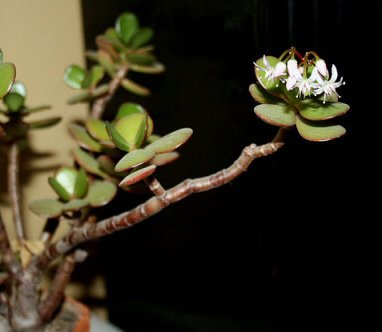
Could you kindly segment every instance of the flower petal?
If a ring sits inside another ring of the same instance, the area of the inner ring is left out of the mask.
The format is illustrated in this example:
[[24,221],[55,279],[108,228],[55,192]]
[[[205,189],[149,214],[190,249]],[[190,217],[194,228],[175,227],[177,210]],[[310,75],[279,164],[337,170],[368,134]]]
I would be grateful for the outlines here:
[[276,65],[273,76],[275,77],[275,78],[280,76],[285,75],[286,66],[284,62],[280,62]]
[[323,76],[326,77],[328,74],[328,72],[326,64],[324,60],[322,59],[321,59],[316,62],[316,68],[317,68],[319,73]]

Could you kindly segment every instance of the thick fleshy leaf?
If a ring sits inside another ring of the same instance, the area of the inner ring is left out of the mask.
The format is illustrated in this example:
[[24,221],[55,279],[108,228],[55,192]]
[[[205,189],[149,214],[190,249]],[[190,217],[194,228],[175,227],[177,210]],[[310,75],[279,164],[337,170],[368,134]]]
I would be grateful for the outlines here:
[[153,134],[151,135],[147,138],[146,143],[150,144],[159,139],[160,138],[162,137],[159,135]]
[[133,151],[132,151],[127,154],[119,161],[115,167],[115,171],[117,172],[121,172],[126,171],[132,168],[134,168],[148,162],[153,158],[154,158],[155,154],[152,150],[142,149],[138,149]]
[[119,184],[120,187],[125,188],[134,184],[141,181],[154,173],[156,169],[156,165],[151,165],[149,166],[148,166],[138,170],[131,173],[122,180]]
[[89,72],[86,75],[82,83],[82,88],[86,89],[90,88],[94,88],[102,79],[104,75],[104,68],[100,66],[96,65],[97,66],[93,66]]
[[110,139],[105,127],[105,122],[101,120],[97,119],[93,119],[86,121],[85,125],[90,135],[99,141],[104,144],[109,145],[113,144],[111,140]]
[[126,116],[137,113],[145,113],[146,111],[141,105],[134,103],[130,102],[126,102],[126,103],[121,104],[117,111],[116,120],[118,120]]
[[75,124],[70,124],[69,127],[69,131],[73,138],[77,141],[80,146],[90,151],[97,152],[101,152],[102,148],[101,144],[95,140],[90,136],[85,128],[79,125]]
[[312,141],[319,142],[332,140],[339,137],[344,135],[346,133],[346,129],[339,125],[334,125],[330,124],[325,121],[312,121],[305,119],[298,115],[296,125],[297,129],[300,135],[307,140]]
[[278,105],[262,104],[255,107],[254,111],[255,111],[256,115],[264,121],[273,125],[284,127],[290,127],[295,125],[296,121],[296,116],[295,112],[293,108],[287,105]]
[[22,82],[18,81],[15,81],[10,90],[10,92],[19,94],[20,95],[25,98],[27,95],[27,90],[25,86]]
[[104,36],[110,41],[117,51],[121,51],[126,49],[125,45],[121,42],[115,29],[114,28],[110,28],[108,29],[107,29]]
[[133,150],[140,147],[145,137],[147,124],[147,114],[143,113],[135,113],[124,117],[120,119],[116,122],[115,128],[118,132],[125,140],[130,148],[129,151]]
[[61,117],[53,117],[47,119],[31,122],[28,123],[29,129],[41,129],[50,127],[60,122],[61,121]]
[[156,140],[144,148],[154,151],[156,153],[163,153],[172,151],[176,149],[187,141],[193,133],[192,129],[188,128],[183,128],[166,135]]
[[158,62],[156,62],[150,65],[151,66],[136,64],[130,64],[129,69],[129,70],[140,73],[149,74],[159,74],[165,71],[165,66],[162,64]]
[[48,182],[49,184],[56,193],[62,200],[66,201],[70,200],[71,196],[59,182],[53,177],[49,177],[48,180]]
[[66,212],[75,211],[77,211],[84,208],[88,206],[89,204],[88,200],[84,199],[76,199],[68,202],[63,205],[62,210]]
[[127,55],[127,59],[128,61],[133,64],[144,65],[152,65],[156,62],[156,58],[153,54],[145,53],[135,53]]
[[117,191],[117,190],[116,186],[112,183],[108,181],[95,181],[90,185],[89,189],[88,194],[86,197],[92,207],[98,207],[103,206],[109,203],[114,197]]
[[96,43],[99,49],[103,49],[106,52],[115,60],[119,60],[120,58],[120,57],[114,46],[110,40],[104,36],[97,36],[96,39]]
[[60,216],[62,212],[63,204],[60,202],[56,200],[52,199],[41,199],[43,200],[38,200],[34,201],[29,205],[29,209],[34,213],[39,216],[45,218],[55,218]]
[[84,81],[86,73],[84,69],[77,65],[70,65],[65,71],[64,77],[64,81],[65,81],[67,85],[75,89],[81,89],[82,87],[82,82]]
[[115,72],[113,61],[109,53],[101,49],[97,51],[97,59],[99,63],[111,77],[113,77]]
[[147,88],[138,84],[138,83],[132,81],[126,78],[121,81],[121,86],[124,88],[128,91],[141,96],[146,96],[150,95],[151,91]]
[[74,196],[77,198],[81,198],[85,196],[88,190],[89,182],[86,172],[81,168],[77,173],[77,175],[74,187]]
[[[265,78],[265,71],[262,70],[255,66],[255,73],[258,80],[258,81],[264,89],[269,90],[275,90],[281,85],[279,79],[271,79]],[[266,58],[270,66],[274,68],[277,64],[279,62],[278,58],[271,56],[266,56]],[[263,61],[263,57],[256,61],[256,64],[262,68],[266,68],[266,66]]]
[[132,38],[134,34],[138,31],[139,27],[139,22],[137,17],[133,13],[127,12],[119,16],[116,21],[115,30],[119,38],[127,45]]
[[61,185],[70,196],[74,196],[75,185],[78,173],[79,172],[75,169],[71,167],[60,167],[55,173],[54,177],[57,182]]
[[322,101],[308,99],[304,99],[299,105],[300,115],[307,119],[315,121],[324,120],[330,119],[344,114],[350,109],[350,106],[344,103],[338,102],[330,103],[332,102],[326,102],[324,105]]
[[50,110],[52,107],[49,105],[40,105],[33,107],[23,108],[22,113],[22,114],[26,114],[36,113],[41,111]]
[[170,152],[158,154],[149,162],[152,164],[158,166],[162,166],[170,163],[174,161],[180,157],[179,153],[175,151],[171,151],[173,152]]
[[262,104],[285,104],[285,102],[281,99],[271,95],[260,85],[258,84],[251,84],[249,88],[249,91],[252,97],[258,102]]
[[93,156],[79,148],[73,150],[73,155],[76,162],[83,168],[90,173],[103,177],[106,175],[100,170],[100,168],[99,164],[97,161]]
[[113,124],[106,122],[105,125],[106,130],[111,140],[115,145],[118,148],[122,150],[127,152],[130,151],[130,146],[126,139],[117,131]]
[[16,74],[16,70],[14,65],[10,63],[0,63],[0,99],[4,97],[10,90],[15,79]]
[[114,175],[118,174],[115,171],[115,164],[114,160],[107,155],[102,155],[98,157],[97,160],[99,164],[101,169],[109,174]]
[[154,33],[153,29],[145,27],[140,29],[134,34],[129,43],[129,46],[133,48],[138,48],[145,45],[146,44],[153,38]]
[[17,93],[10,92],[2,99],[9,110],[9,111],[14,112],[18,112],[24,105],[25,99],[26,98],[21,95]]

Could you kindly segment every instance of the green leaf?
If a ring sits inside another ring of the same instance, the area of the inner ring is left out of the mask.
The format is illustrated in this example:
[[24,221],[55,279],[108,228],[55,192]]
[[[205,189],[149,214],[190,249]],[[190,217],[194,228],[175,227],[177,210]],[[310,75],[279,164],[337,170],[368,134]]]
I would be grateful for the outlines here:
[[156,62],[156,58],[153,54],[145,53],[135,53],[127,55],[127,60],[132,63],[134,64],[143,65],[152,65]]
[[105,177],[105,175],[100,169],[99,164],[95,158],[91,155],[80,148],[76,148],[78,149],[73,150],[73,154],[74,158],[79,165],[83,168],[90,173],[103,177]]
[[0,99],[4,97],[10,90],[15,79],[16,74],[16,70],[14,65],[10,63],[0,63]]
[[111,123],[107,122],[106,121],[105,126],[106,130],[111,140],[116,146],[118,148],[124,151],[130,151],[130,147],[128,142],[127,141],[116,129]]
[[113,144],[109,137],[109,136],[105,127],[105,122],[101,120],[97,119],[93,119],[92,120],[88,120],[85,124],[86,128],[92,137],[93,137],[102,143],[109,145]]
[[191,128],[183,128],[166,135],[156,140],[152,143],[145,147],[145,148],[153,151],[158,154],[159,153],[163,153],[172,151],[176,149],[187,141],[191,136],[193,132]]
[[81,89],[82,87],[82,82],[84,81],[86,73],[84,69],[77,65],[71,65],[65,70],[64,79],[64,80],[68,86],[73,88],[76,89]]
[[85,128],[79,125],[75,124],[70,124],[69,127],[69,131],[73,138],[78,142],[80,146],[90,151],[97,152],[101,152],[102,148],[101,144],[95,140],[90,136]]
[[48,180],[48,182],[49,184],[56,193],[62,200],[66,201],[70,200],[71,196],[59,182],[53,177],[49,177]]
[[61,117],[54,117],[46,119],[32,122],[30,122],[28,123],[29,127],[29,129],[41,129],[50,127],[60,122],[61,121]]
[[24,106],[25,98],[21,95],[17,93],[9,92],[3,99],[3,100],[8,109],[12,112],[17,112]]
[[119,16],[116,21],[115,28],[117,34],[122,41],[126,44],[128,44],[131,39],[136,32],[138,31],[139,27],[139,22],[137,17],[133,13],[127,12]]
[[41,217],[46,218],[56,218],[60,216],[62,212],[63,204],[60,202],[56,200],[50,199],[44,199],[40,200],[34,201],[29,205],[29,208],[32,212]]
[[158,62],[156,62],[148,66],[146,65],[134,64],[130,64],[129,69],[129,70],[140,73],[149,74],[157,74],[161,73],[165,71],[165,66],[162,64]]
[[296,115],[294,110],[291,106],[285,105],[278,105],[262,104],[255,107],[254,111],[255,111],[256,115],[264,121],[273,125],[284,127],[290,127],[295,125],[296,121]]
[[115,73],[115,70],[112,58],[111,58],[110,54],[105,51],[101,49],[99,49],[97,53],[97,58],[99,63],[111,77],[113,77]]
[[130,148],[129,151],[139,148],[143,141],[145,136],[147,116],[147,114],[140,113],[136,113],[124,117],[118,120],[115,125],[115,128],[128,144]]
[[175,151],[171,151],[173,152],[170,152],[158,154],[149,162],[152,164],[158,166],[162,166],[170,163],[174,161],[180,157],[179,153]]
[[89,72],[86,75],[82,83],[82,88],[86,89],[93,88],[101,81],[104,76],[104,72],[105,72],[103,67],[96,65],[97,66],[93,66]]
[[15,81],[11,88],[10,92],[19,94],[20,95],[25,98],[27,95],[27,91],[25,86],[22,82],[18,81]]
[[146,44],[153,38],[154,32],[151,28],[150,28],[145,27],[140,29],[134,34],[129,43],[129,46],[133,48],[138,48],[145,45]]
[[297,129],[300,135],[307,140],[312,141],[319,142],[332,140],[341,136],[346,133],[346,129],[339,125],[334,125],[330,124],[325,121],[318,122],[316,121],[312,121],[305,119],[298,115],[296,125]]
[[119,40],[118,35],[115,29],[113,28],[108,28],[105,33],[105,37],[110,41],[117,51],[127,50],[126,49],[125,45]]
[[130,102],[126,102],[126,103],[121,104],[117,112],[116,119],[117,120],[121,119],[121,118],[132,114],[139,113],[146,113],[146,111],[141,105],[134,103]]
[[[255,67],[255,73],[258,80],[258,81],[264,89],[269,90],[277,90],[280,84],[280,80],[279,79],[271,80],[273,79],[268,80],[268,78],[265,78],[265,72],[257,67]],[[266,58],[269,64],[273,67],[275,67],[279,61],[278,58],[271,56],[266,56]],[[256,64],[262,68],[266,68],[263,61],[263,57],[256,61]]]
[[258,102],[262,104],[285,104],[285,102],[281,99],[271,95],[260,85],[256,83],[257,84],[251,84],[249,88],[249,91],[252,97]]
[[155,153],[153,151],[144,149],[137,149],[127,154],[119,161],[115,167],[115,171],[118,172],[123,172],[141,165],[148,162],[153,158],[155,157]]
[[55,173],[54,177],[57,182],[61,185],[70,196],[71,197],[74,195],[76,179],[77,179],[77,175],[78,173],[76,169],[71,167],[60,167]]
[[22,114],[27,114],[36,113],[41,111],[50,110],[52,107],[49,105],[37,105],[39,106],[25,108],[22,110]]
[[81,210],[89,205],[89,202],[85,199],[74,199],[76,200],[72,200],[63,205],[63,206],[62,210],[66,212],[75,211]]
[[91,203],[89,204],[93,207],[98,207],[103,206],[109,203],[114,197],[117,191],[117,190],[116,186],[112,183],[108,181],[100,181],[96,180],[90,185],[87,197],[85,198]]
[[83,198],[86,194],[88,190],[89,182],[86,172],[82,168],[78,171],[77,175],[76,180],[74,187],[74,196],[78,198]]
[[99,163],[101,169],[107,173],[113,175],[117,175],[117,173],[115,171],[115,162],[107,155],[102,155],[98,157],[97,160]]
[[120,187],[125,188],[126,188],[146,178],[154,173],[156,169],[156,165],[151,165],[144,168],[138,170],[132,173],[131,173],[122,180],[119,184]]
[[130,92],[141,96],[146,96],[150,95],[151,91],[147,88],[137,83],[126,78],[124,78],[121,82],[121,86]]
[[338,102],[330,103],[332,102],[326,102],[325,104],[321,101],[310,99],[304,99],[299,105],[300,115],[307,119],[315,121],[324,120],[330,119],[344,114],[350,109],[350,106],[344,103]]

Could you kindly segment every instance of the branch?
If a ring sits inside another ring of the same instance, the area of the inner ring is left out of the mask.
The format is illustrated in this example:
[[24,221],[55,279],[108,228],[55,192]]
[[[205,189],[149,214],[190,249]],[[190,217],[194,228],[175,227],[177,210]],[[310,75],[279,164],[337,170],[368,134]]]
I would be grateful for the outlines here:
[[69,255],[64,258],[64,260],[58,269],[55,276],[50,290],[44,302],[41,303],[39,309],[40,316],[43,321],[49,321],[61,303],[64,296],[65,289],[70,281],[74,269],[77,262],[82,262],[86,259],[87,255],[86,251],[80,250],[76,250],[74,253]]
[[13,215],[13,219],[17,237],[20,243],[25,239],[24,228],[22,218],[20,202],[21,203],[19,183],[19,147],[17,142],[12,142],[9,149],[8,158],[8,189],[10,193],[12,206]]
[[154,196],[130,211],[103,220],[93,225],[87,225],[70,231],[67,235],[57,242],[48,247],[40,256],[36,257],[33,263],[37,269],[42,270],[46,268],[51,262],[55,258],[66,253],[80,243],[107,235],[132,226],[156,214],[168,206],[185,198],[192,194],[210,190],[221,186],[228,183],[243,173],[256,158],[267,156],[274,153],[283,146],[283,143],[270,143],[259,146],[252,144],[244,148],[238,159],[229,167],[214,174],[205,177],[185,180],[167,191],[164,191],[162,196]]
[[109,85],[108,93],[105,95],[97,99],[94,103],[91,112],[91,117],[95,119],[101,119],[107,104],[112,98],[119,86],[122,80],[126,75],[128,71],[128,69],[127,65],[125,65],[120,67],[118,71],[111,81]]

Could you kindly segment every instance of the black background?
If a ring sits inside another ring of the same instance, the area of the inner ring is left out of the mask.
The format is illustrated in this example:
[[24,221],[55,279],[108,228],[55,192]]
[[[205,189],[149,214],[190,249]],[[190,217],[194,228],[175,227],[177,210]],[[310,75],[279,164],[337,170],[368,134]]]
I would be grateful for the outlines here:
[[[351,105],[351,112],[339,121],[349,130],[345,137],[329,143],[309,143],[292,134],[285,148],[275,155],[255,162],[246,174],[223,188],[189,198],[134,228],[101,241],[103,255],[98,264],[106,273],[109,297],[108,302],[112,321],[127,331],[229,331],[344,330],[366,322],[362,312],[366,304],[370,243],[368,206],[360,202],[369,195],[366,186],[373,185],[368,149],[375,141],[371,127],[379,112],[370,96],[377,81],[378,58],[372,44],[378,41],[381,6],[378,2],[327,0],[293,1],[238,0],[163,0],[107,1],[83,0],[85,33],[87,48],[93,48],[95,36],[114,24],[115,18],[124,11],[133,11],[141,18],[141,24],[155,28],[156,55],[168,67],[165,74],[155,77],[136,76],[136,80],[152,88],[153,95],[146,99],[119,94],[117,103],[110,105],[110,113],[121,101],[130,100],[139,102],[149,110],[154,120],[157,133],[163,134],[182,127],[194,128],[194,137],[181,149],[182,159],[158,171],[158,178],[167,188],[184,179],[203,176],[227,166],[237,157],[244,146],[253,142],[260,144],[271,139],[277,129],[256,118],[253,112],[254,102],[247,91],[254,78],[252,62],[264,54],[280,55],[283,50],[295,45],[301,52],[315,50],[330,64],[335,63],[346,84],[339,91],[343,101]],[[146,197],[119,197],[120,211],[143,201]]]

